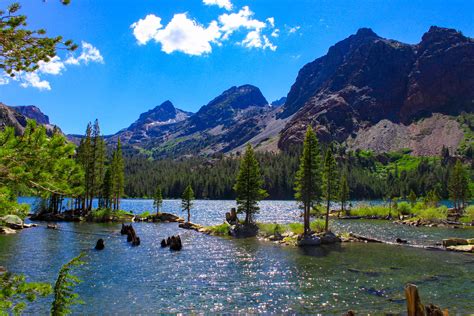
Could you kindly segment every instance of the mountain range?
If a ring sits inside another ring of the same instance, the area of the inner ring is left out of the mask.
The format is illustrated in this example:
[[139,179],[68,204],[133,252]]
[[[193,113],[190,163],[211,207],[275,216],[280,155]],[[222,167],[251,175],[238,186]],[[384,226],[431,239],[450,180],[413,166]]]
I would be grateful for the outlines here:
[[[380,37],[369,28],[359,29],[356,33],[330,47],[327,54],[305,65],[299,72],[287,96],[269,103],[257,87],[250,85],[235,86],[228,89],[202,107],[195,113],[186,112],[175,107],[171,101],[166,101],[141,115],[134,123],[113,135],[106,136],[107,143],[114,144],[119,138],[128,150],[145,152],[156,158],[202,154],[227,153],[240,151],[246,143],[252,143],[258,150],[267,151],[285,150],[302,142],[307,125],[313,126],[323,142],[335,141],[347,144],[351,149],[369,149],[380,152],[393,151],[408,148],[416,155],[438,155],[443,145],[455,151],[466,138],[466,130],[458,118],[461,113],[474,113],[474,40],[455,30],[433,26],[423,36],[420,42],[414,45]],[[0,103],[0,124],[14,126],[20,132],[26,121],[25,117],[34,118],[38,123],[50,126],[49,119],[34,106],[8,108]],[[81,136],[71,135],[72,141]]]

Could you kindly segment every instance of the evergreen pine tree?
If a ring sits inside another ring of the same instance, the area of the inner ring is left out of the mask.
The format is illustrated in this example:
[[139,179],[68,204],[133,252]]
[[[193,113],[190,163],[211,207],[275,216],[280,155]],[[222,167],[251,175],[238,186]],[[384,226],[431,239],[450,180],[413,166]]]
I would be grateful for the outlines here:
[[329,146],[326,151],[324,163],[323,178],[323,195],[326,202],[326,212],[325,227],[325,231],[328,231],[329,226],[329,222],[330,202],[336,197],[337,193],[338,176],[337,175],[337,166],[332,150],[331,146]]
[[161,187],[158,186],[155,193],[154,197],[154,201],[153,205],[156,209],[157,214],[158,214],[162,205],[163,201],[162,193],[161,188]]
[[350,195],[350,191],[347,178],[347,174],[343,173],[340,179],[339,188],[339,200],[341,204],[341,211],[346,212],[347,216],[348,214],[349,216],[347,208],[346,210],[346,204],[349,199]]
[[258,202],[269,194],[262,188],[263,184],[263,180],[261,175],[258,161],[256,159],[252,146],[248,144],[244,155],[241,161],[239,170],[234,188],[235,189],[237,196],[236,200],[238,207],[237,213],[245,213],[245,225],[253,224],[253,215],[259,212]]
[[73,287],[82,282],[75,276],[69,273],[73,267],[83,265],[85,263],[81,260],[84,255],[82,252],[80,255],[74,258],[70,261],[61,267],[59,274],[54,287],[54,300],[51,307],[51,316],[62,316],[71,313],[70,306],[77,304],[82,304],[83,302],[79,299],[79,295],[73,291]]
[[458,160],[455,164],[451,173],[448,186],[449,194],[450,199],[453,201],[454,207],[455,209],[459,210],[463,208],[466,202],[470,197],[468,175],[462,163]]
[[113,182],[112,187],[113,185],[113,200],[114,210],[120,210],[120,200],[124,193],[124,163],[120,138],[117,143],[116,149],[114,152],[112,160],[112,175],[111,177]]
[[410,192],[407,198],[408,198],[408,200],[413,207],[416,203],[417,199],[417,197],[414,191],[412,190],[410,190]]
[[184,191],[182,195],[182,206],[183,210],[187,211],[187,221],[189,224],[190,220],[190,211],[193,205],[194,195],[193,189],[192,189],[191,185],[188,185]]
[[304,234],[307,235],[310,231],[310,212],[313,206],[321,200],[321,158],[320,149],[316,135],[310,126],[307,129],[305,139],[303,145],[303,152],[300,161],[299,169],[296,174],[295,185],[295,198],[302,203],[304,224]]

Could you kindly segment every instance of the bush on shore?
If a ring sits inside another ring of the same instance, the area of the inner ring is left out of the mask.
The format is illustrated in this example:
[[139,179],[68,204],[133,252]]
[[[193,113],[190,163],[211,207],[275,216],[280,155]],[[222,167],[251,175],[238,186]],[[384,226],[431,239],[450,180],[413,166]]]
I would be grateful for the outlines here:
[[119,219],[132,216],[134,215],[130,212],[129,212],[122,210],[113,210],[109,208],[101,208],[93,210],[89,213],[89,219],[93,221],[100,222],[109,221],[112,219]]
[[[258,223],[260,233],[267,236],[271,235],[287,233],[293,233],[298,235],[304,233],[304,227],[303,223],[294,222],[296,223],[283,224],[271,223]],[[316,232],[320,232],[324,231],[325,223],[323,219],[318,219],[311,222],[310,225],[311,230]]]

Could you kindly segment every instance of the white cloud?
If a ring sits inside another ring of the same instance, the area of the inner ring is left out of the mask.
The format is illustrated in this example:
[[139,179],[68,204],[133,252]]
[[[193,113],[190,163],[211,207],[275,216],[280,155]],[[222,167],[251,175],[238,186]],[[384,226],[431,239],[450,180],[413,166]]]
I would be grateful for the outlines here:
[[277,50],[277,46],[273,45],[270,41],[266,35],[261,36],[260,31],[256,30],[257,31],[252,31],[248,33],[246,37],[246,38],[240,43],[246,47],[251,48],[256,48],[267,49],[267,48],[273,51]]
[[[229,40],[230,36],[234,33],[241,30],[246,30],[247,34],[243,41],[237,42],[245,47],[252,48],[269,49],[273,51],[277,48],[264,33],[266,29],[270,26],[274,31],[268,30],[268,34],[273,37],[278,37],[279,33],[279,29],[274,29],[275,23],[275,19],[272,17],[266,19],[267,23],[254,18],[254,13],[250,10],[248,6],[244,6],[240,11],[232,13],[225,13],[218,16],[216,20],[211,21],[207,27],[188,17],[187,13],[181,13],[175,14],[170,22],[163,29],[162,18],[150,13],[144,18],[137,21],[130,26],[139,45],[143,45],[152,40],[161,44],[161,50],[168,54],[178,51],[190,55],[198,56],[212,52],[212,44],[221,46],[224,41]],[[224,5],[226,1],[218,0],[203,0],[205,4]]]
[[289,26],[288,31],[290,34],[295,33],[302,27],[299,26],[293,26],[295,27],[290,27]]
[[270,17],[265,20],[268,21],[273,29],[275,26],[275,22],[274,17]]
[[90,62],[102,63],[105,61],[104,60],[99,50],[91,44],[83,41],[82,44],[82,49],[81,53],[78,58],[73,57],[75,56],[71,56],[65,61],[65,65],[66,64],[78,65],[82,63],[88,64]]
[[148,14],[144,19],[140,19],[139,21],[132,24],[131,27],[133,29],[133,33],[139,45],[143,45],[155,37],[158,30],[162,28],[161,19],[153,14]]
[[51,60],[47,62],[41,61],[37,62],[39,67],[37,71],[45,74],[58,75],[65,69],[65,65],[64,64],[59,56],[54,56]]
[[166,27],[155,35],[154,39],[162,44],[162,50],[169,54],[175,51],[179,51],[191,55],[200,55],[211,52],[212,50],[210,43],[217,40],[221,35],[217,22],[214,21],[206,28],[198,24],[195,20],[189,19],[185,13],[181,14],[175,14],[173,18]]
[[220,8],[224,8],[229,11],[232,10],[233,5],[232,4],[230,1],[231,0],[203,0],[203,3],[206,5],[216,5]]
[[40,78],[37,72],[31,72],[29,73],[24,73],[20,75],[21,79],[21,84],[20,84],[23,88],[32,87],[37,88],[40,90],[51,90],[51,87],[49,82]]
[[212,21],[208,27],[204,27],[194,20],[189,18],[186,13],[174,14],[172,20],[162,29],[161,21],[161,18],[150,14],[145,19],[141,19],[137,22],[130,25],[139,44],[144,44],[152,39],[162,45],[162,51],[169,54],[175,51],[179,51],[191,55],[200,55],[212,52],[211,42],[214,42],[222,36],[216,21]]
[[25,88],[32,87],[41,90],[51,90],[50,82],[42,78],[43,75],[49,75],[54,76],[61,75],[63,71],[65,71],[67,65],[76,65],[87,64],[91,62],[101,63],[105,62],[99,50],[89,43],[85,42],[82,42],[81,54],[78,57],[70,56],[63,62],[59,56],[55,56],[47,62],[42,61],[38,62],[38,69],[33,72],[16,72],[14,77],[11,77],[4,73],[0,75],[0,85],[7,84],[11,81],[10,80],[19,82],[21,87]]
[[223,40],[227,39],[232,33],[241,28],[244,28],[252,30],[258,30],[262,29],[266,27],[266,23],[252,18],[254,14],[249,8],[248,6],[244,6],[239,12],[229,14],[225,13],[218,17],[218,19],[221,24],[220,30],[224,32]]
[[5,85],[9,83],[10,82],[9,77],[5,74],[1,75],[0,76],[0,85]]

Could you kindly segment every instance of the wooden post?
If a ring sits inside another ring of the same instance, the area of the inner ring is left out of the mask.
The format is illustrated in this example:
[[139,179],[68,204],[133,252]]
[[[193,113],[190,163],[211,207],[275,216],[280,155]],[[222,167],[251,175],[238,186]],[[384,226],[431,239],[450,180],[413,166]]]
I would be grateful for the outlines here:
[[407,312],[408,316],[425,316],[425,313],[423,304],[421,303],[417,287],[413,284],[407,284],[405,287],[405,293],[407,304]]

